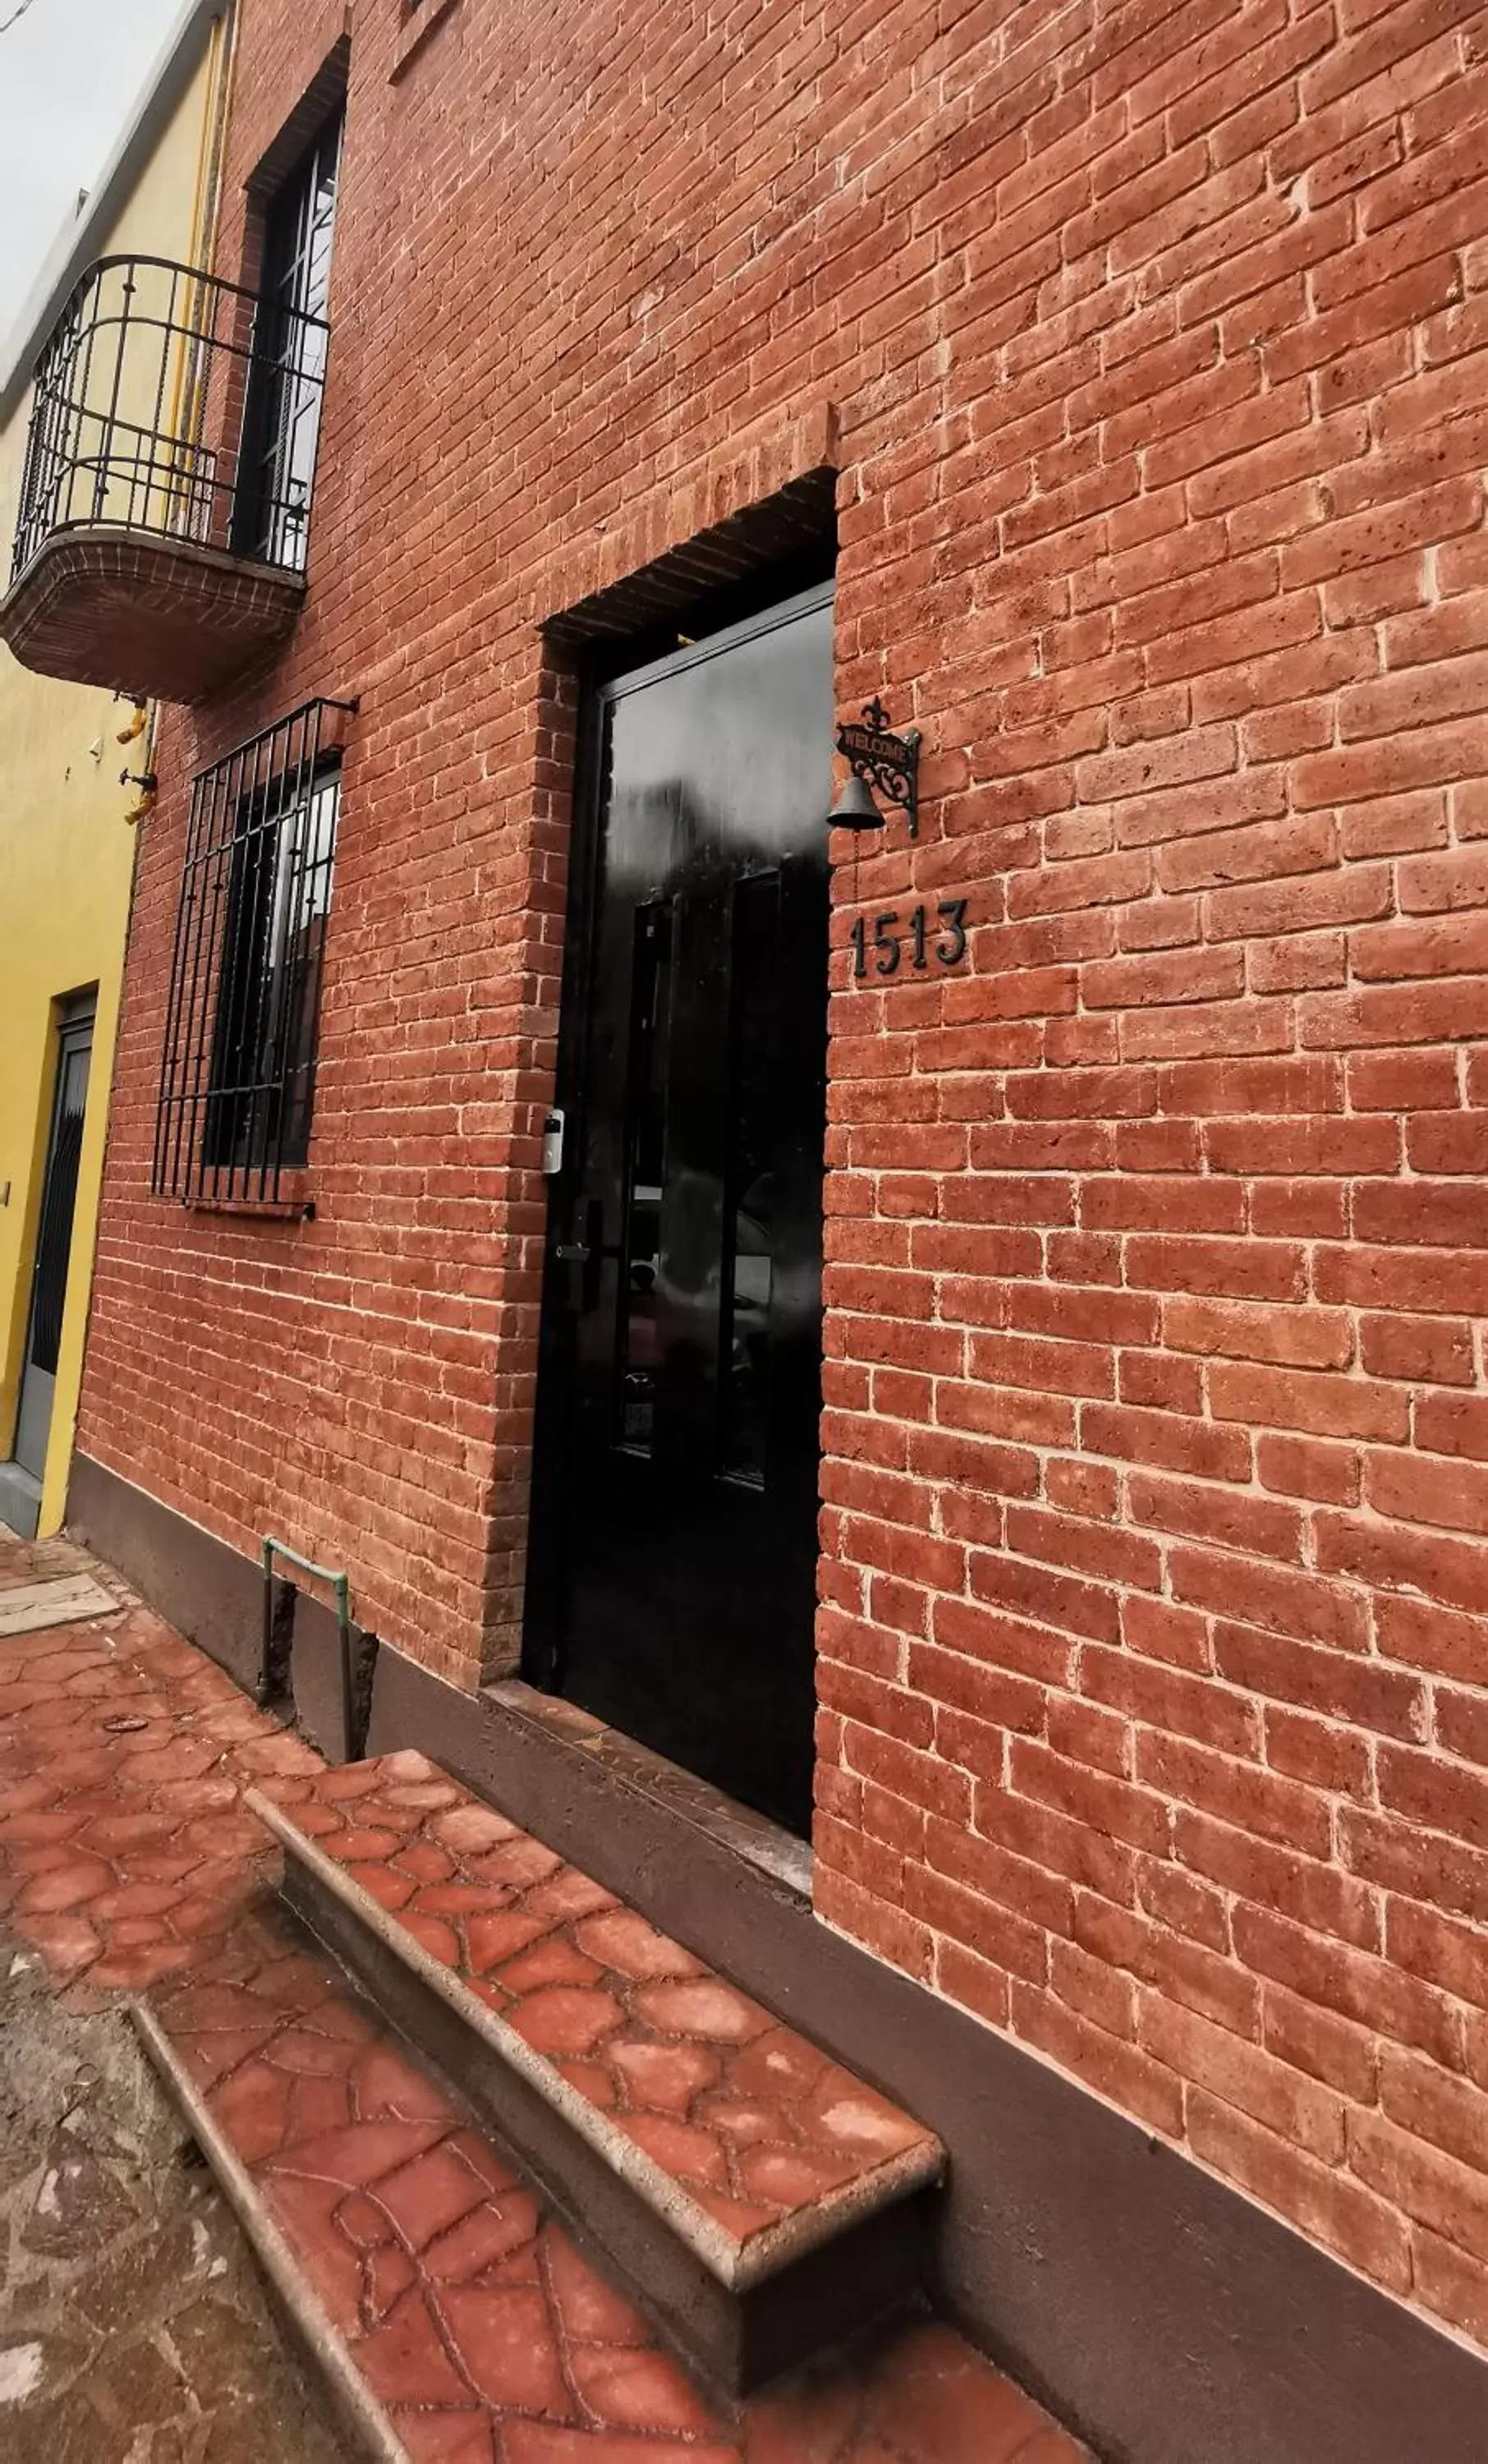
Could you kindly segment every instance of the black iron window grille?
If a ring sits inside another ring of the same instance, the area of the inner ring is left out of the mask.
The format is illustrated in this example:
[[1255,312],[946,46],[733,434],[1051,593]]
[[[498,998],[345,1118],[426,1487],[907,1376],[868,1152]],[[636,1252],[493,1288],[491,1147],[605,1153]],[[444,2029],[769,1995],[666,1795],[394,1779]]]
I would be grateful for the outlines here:
[[339,112],[325,126],[273,199],[265,223],[260,319],[260,363],[250,394],[244,439],[245,482],[239,505],[240,551],[285,568],[303,569],[323,390],[331,253],[343,121]]
[[[229,551],[260,561],[301,570],[329,328],[317,310],[266,297],[159,258],[117,255],[98,262],[79,280],[37,364],[14,548],[13,576],[20,575],[53,534],[102,523]],[[264,420],[270,409],[295,442],[276,456],[264,447]],[[294,403],[293,418],[273,407]]]
[[306,1165],[314,1096],[320,983],[339,799],[339,726],[351,705],[317,699],[242,746],[194,781],[167,1008],[152,1183],[155,1193],[193,1199],[274,1204],[287,1197],[282,1177]]

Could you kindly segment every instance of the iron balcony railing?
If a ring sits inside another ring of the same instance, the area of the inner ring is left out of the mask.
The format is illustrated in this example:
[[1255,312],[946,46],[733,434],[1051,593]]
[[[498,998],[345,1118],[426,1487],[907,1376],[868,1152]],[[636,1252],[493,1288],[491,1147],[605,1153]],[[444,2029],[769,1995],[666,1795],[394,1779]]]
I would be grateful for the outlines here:
[[299,572],[304,564],[329,325],[199,272],[152,257],[118,256],[98,261],[79,280],[37,364],[11,576],[18,579],[51,536],[102,523],[222,550],[265,564]]

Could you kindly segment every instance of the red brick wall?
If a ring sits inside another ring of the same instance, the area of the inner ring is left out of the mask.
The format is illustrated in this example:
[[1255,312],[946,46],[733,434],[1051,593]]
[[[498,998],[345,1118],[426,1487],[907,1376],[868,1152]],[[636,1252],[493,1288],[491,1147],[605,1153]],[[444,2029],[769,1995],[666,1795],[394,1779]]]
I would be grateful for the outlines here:
[[[839,987],[834,1013],[818,1905],[826,1917],[1039,2050],[1397,2293],[1488,2343],[1488,1406],[1478,1324],[1488,1298],[1488,12],[1462,0],[1072,0],[575,8],[462,0],[395,87],[396,0],[359,0],[312,606],[287,657],[236,703],[169,730],[166,792],[142,864],[81,1440],[90,1450],[244,1547],[268,1520],[354,1571],[361,1614],[387,1639],[467,1679],[511,1637],[519,1595],[541,1207],[533,1128],[552,1067],[566,795],[560,684],[543,674],[535,624],[803,467],[834,404],[841,433],[840,699],[881,690],[927,740],[925,835],[839,871],[838,945],[857,914],[967,894],[974,963],[952,977]],[[310,1225],[186,1219],[142,1194],[187,772],[309,692],[361,692],[342,808]],[[232,173],[241,182],[340,26],[286,0],[247,0]]]

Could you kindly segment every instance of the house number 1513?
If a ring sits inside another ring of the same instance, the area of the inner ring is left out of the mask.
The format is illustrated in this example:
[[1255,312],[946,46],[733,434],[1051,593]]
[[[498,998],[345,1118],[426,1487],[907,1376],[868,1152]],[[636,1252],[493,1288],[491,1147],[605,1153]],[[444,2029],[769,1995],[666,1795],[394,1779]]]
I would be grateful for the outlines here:
[[917,906],[906,918],[893,912],[873,917],[870,936],[868,920],[861,917],[852,928],[850,937],[854,953],[853,976],[861,979],[869,974],[869,952],[875,954],[871,972],[886,979],[898,971],[907,951],[908,967],[924,971],[932,960],[941,967],[954,967],[964,959],[968,947],[966,921],[968,899],[939,902],[932,918],[925,906]]

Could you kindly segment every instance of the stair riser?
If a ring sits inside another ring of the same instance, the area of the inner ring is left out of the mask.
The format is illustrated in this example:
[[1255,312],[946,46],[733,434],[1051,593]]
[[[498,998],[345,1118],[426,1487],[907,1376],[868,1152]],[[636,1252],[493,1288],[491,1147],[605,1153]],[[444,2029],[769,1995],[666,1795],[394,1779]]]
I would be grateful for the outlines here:
[[587,2241],[709,2386],[729,2400],[737,2399],[920,2295],[933,2191],[915,2192],[878,2211],[755,2284],[735,2291],[723,2283],[583,2136],[443,1997],[300,1859],[286,1854],[282,1893],[288,1905],[364,1989],[374,2004],[458,2089],[486,2129],[557,2205],[580,2241]]

